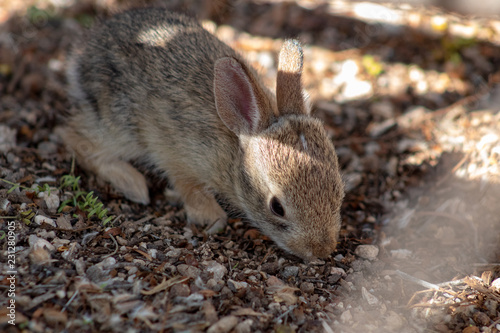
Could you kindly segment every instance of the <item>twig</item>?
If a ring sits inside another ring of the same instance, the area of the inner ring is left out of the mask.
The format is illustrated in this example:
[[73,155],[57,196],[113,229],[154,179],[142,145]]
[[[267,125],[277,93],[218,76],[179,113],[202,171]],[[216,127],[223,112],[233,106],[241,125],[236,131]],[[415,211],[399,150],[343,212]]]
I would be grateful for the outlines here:
[[72,296],[64,306],[61,311],[61,313],[65,312],[66,309],[75,298],[79,292],[79,291],[77,288],[76,290]]
[[102,257],[105,259],[114,255],[117,253],[119,246],[114,236],[110,233],[108,234],[113,241],[115,245],[115,250],[111,253]]
[[[290,312],[294,310],[297,306],[298,305],[294,305],[289,308],[291,309],[289,309],[282,314],[274,320],[276,321],[274,322],[277,322],[288,315]],[[286,323],[286,320],[285,321]]]
[[438,285],[430,283],[421,279],[416,278],[410,275],[399,270],[394,271],[401,277],[409,281],[417,284],[429,289],[439,290],[440,288]]
[[455,280],[444,282],[437,284],[440,287],[451,286],[455,286],[464,283],[464,279],[459,279],[461,280]]
[[[149,215],[147,216],[146,216],[136,221],[134,221],[134,224],[140,224],[148,221],[154,218],[154,215]],[[120,215],[117,218],[122,216]],[[116,220],[116,219],[113,222],[113,224]]]
[[455,165],[449,173],[438,181],[436,183],[434,187],[435,188],[439,187],[440,186],[446,181],[450,178],[450,176],[454,174],[470,157],[471,153],[469,152]]
[[272,253],[273,249],[274,248],[270,247],[262,260],[259,265],[262,265],[269,255]]

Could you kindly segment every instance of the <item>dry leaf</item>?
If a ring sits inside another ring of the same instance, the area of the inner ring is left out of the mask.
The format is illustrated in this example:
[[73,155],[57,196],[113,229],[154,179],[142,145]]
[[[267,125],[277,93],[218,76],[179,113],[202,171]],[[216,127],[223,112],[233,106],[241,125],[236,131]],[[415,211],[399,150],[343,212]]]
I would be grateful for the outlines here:
[[153,257],[152,259],[151,255],[144,251],[134,248],[128,248],[142,255],[149,261],[153,261]]
[[236,310],[231,313],[231,315],[238,316],[255,316],[260,317],[262,316],[269,317],[269,314],[258,312],[257,312],[250,308],[239,308],[241,309]]
[[295,292],[299,290],[298,288],[288,287],[290,286],[286,286],[284,287],[279,289],[273,296],[274,300],[279,303],[283,302],[287,304],[288,305],[293,305],[297,303],[298,299],[298,298],[295,294]]
[[182,283],[188,280],[190,278],[188,277],[182,277],[178,276],[168,280],[164,279],[161,283],[150,290],[143,290],[140,292],[144,295],[152,295],[158,293],[167,289],[176,284]]

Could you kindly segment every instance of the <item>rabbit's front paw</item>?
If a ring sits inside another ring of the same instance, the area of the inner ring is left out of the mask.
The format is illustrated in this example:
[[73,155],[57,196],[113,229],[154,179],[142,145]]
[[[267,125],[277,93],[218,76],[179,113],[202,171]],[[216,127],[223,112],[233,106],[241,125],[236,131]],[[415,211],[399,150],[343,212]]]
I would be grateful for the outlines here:
[[184,202],[184,207],[186,211],[187,219],[189,223],[193,223],[197,225],[208,227],[207,232],[210,233],[215,233],[224,230],[227,223],[227,215],[212,195],[200,192],[197,192],[196,195],[190,195],[189,200]]

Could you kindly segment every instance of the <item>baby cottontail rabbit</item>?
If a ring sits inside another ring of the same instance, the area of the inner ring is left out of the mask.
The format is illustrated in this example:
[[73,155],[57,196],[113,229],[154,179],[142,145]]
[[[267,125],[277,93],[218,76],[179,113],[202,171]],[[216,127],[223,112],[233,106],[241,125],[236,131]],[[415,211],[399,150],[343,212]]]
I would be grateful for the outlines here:
[[297,41],[289,40],[284,43],[279,56],[276,97],[261,82],[254,69],[247,64],[239,54],[205,30],[195,20],[157,8],[129,11],[116,15],[92,31],[90,40],[75,50],[68,67],[69,92],[75,103],[76,109],[69,118],[67,126],[59,131],[66,144],[75,152],[80,165],[107,181],[132,201],[149,204],[149,197],[145,177],[131,165],[129,161],[138,161],[167,176],[183,201],[189,222],[204,225],[227,220],[227,215],[214,198],[216,193],[244,213],[252,223],[284,249],[305,259],[328,256],[336,247],[341,220],[339,213],[344,194],[336,153],[320,121],[310,116],[301,86],[302,50]]

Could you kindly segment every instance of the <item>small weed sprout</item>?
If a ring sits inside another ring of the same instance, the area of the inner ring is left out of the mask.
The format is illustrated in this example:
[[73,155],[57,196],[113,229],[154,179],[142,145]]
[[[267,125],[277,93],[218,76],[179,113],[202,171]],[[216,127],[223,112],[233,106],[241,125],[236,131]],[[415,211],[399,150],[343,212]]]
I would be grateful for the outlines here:
[[99,201],[97,196],[94,195],[93,191],[89,192],[88,193],[80,189],[79,183],[80,177],[76,177],[72,175],[65,175],[61,177],[61,184],[60,189],[67,188],[71,188],[72,193],[70,198],[62,202],[57,212],[61,212],[66,206],[70,205],[76,207],[85,212],[87,212],[87,217],[89,218],[95,215],[99,219],[101,220],[104,226],[110,222],[115,217],[107,215],[108,211],[104,207],[103,203]]
[[34,189],[32,188],[23,186],[18,183],[16,183],[0,178],[0,181],[2,181],[12,186],[7,192],[7,194],[9,194],[19,188],[25,190],[30,191],[34,191],[36,195],[37,195],[42,192],[46,192],[48,196],[51,192],[50,186],[46,183],[43,184],[43,186],[39,185]]

